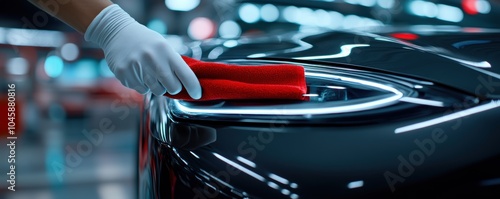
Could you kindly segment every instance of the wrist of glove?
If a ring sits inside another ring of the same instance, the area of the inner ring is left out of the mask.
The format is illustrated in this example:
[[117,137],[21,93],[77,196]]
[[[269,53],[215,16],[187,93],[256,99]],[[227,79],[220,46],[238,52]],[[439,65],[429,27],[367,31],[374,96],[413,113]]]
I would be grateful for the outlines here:
[[142,94],[152,92],[156,95],[162,95],[166,92],[172,95],[179,93],[184,87],[192,99],[197,99],[201,98],[201,86],[196,76],[178,53],[169,46],[166,39],[160,34],[149,29],[136,21],[131,17],[117,5],[114,4],[109,6],[99,13],[92,22],[85,33],[85,40],[93,42],[97,44],[103,49],[108,66],[118,80],[125,86],[133,89]]

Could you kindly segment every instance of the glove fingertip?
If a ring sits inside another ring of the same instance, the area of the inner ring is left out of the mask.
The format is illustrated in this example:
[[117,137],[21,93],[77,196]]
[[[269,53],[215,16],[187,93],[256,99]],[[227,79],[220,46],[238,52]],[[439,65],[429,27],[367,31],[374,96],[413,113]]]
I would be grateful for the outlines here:
[[175,91],[169,92],[167,92],[171,95],[175,95],[181,92],[182,90],[182,86],[179,86],[179,87],[174,90]]
[[193,99],[198,100],[201,98],[201,94],[197,94],[199,95],[195,95],[191,96]]
[[201,88],[199,89],[195,89],[197,90],[193,92],[189,92],[190,97],[196,100],[197,100],[201,99],[202,95]]

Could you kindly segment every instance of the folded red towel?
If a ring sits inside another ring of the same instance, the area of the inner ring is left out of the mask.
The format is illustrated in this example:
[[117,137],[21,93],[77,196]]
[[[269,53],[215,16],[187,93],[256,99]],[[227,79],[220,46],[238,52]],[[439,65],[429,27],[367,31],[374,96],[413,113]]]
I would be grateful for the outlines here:
[[[183,56],[184,60],[197,76],[200,82],[202,89],[202,98],[196,101],[221,100],[245,100],[268,99],[306,100],[309,98],[303,96],[307,91],[304,69],[302,66],[287,64],[280,64],[251,66],[228,64],[216,62],[206,62]],[[171,98],[193,101],[184,89],[181,93],[174,95],[164,94]]]

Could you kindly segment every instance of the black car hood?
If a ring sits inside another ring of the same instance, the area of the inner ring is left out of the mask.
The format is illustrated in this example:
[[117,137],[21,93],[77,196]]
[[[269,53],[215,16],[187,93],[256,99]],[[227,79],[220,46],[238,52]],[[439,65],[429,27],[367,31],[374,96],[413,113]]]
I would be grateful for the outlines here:
[[[247,37],[238,40],[236,46],[219,45],[219,48],[212,44],[225,42],[208,42],[202,45],[201,58],[218,59],[216,60],[234,58],[269,59],[286,61],[331,64],[337,66],[360,68],[411,77],[429,81],[462,91],[483,98],[500,98],[500,30],[472,28],[442,28],[438,27],[424,28],[406,27],[408,28],[389,28],[370,31],[335,31],[316,33],[293,33],[262,37]],[[394,38],[399,34],[411,35],[411,40],[405,40]],[[209,56],[216,48],[223,49],[216,58]]]

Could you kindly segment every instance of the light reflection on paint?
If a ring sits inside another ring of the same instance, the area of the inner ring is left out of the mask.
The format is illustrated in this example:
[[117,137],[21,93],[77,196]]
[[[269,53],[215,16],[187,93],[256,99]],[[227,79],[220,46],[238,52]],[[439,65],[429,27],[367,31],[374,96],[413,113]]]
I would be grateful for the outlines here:
[[500,101],[496,100],[497,101],[492,101],[489,103],[472,108],[457,112],[444,116],[433,119],[418,123],[413,124],[395,129],[395,134],[403,133],[423,128],[431,126],[449,121],[460,118],[492,109],[496,108],[500,106]]
[[221,160],[234,167],[237,169],[238,169],[260,181],[264,182],[265,180],[266,179],[262,176],[244,167],[239,164],[228,159],[223,156],[222,156],[217,153],[214,153],[212,154]]
[[358,181],[355,181],[348,183],[347,187],[350,189],[359,188],[363,186],[364,185],[364,181],[362,180]]
[[282,110],[278,113],[267,108],[243,109],[229,108],[225,109],[217,108],[195,108],[186,106],[180,103],[179,100],[173,99],[174,106],[180,111],[187,114],[198,114],[202,113],[217,114],[237,114],[260,115],[297,115],[320,114],[325,114],[342,113],[366,110],[368,110],[376,108],[395,103],[401,98],[403,97],[403,93],[396,89],[395,88],[378,83],[357,79],[328,74],[308,72],[306,72],[306,76],[314,77],[318,77],[330,79],[338,79],[342,81],[357,83],[365,86],[378,88],[392,93],[395,95],[381,99],[363,103],[349,105],[329,107],[305,108],[290,109]]
[[341,52],[340,52],[336,54],[326,55],[310,56],[300,57],[296,57],[293,59],[306,60],[325,59],[329,59],[346,57],[350,55],[353,48],[360,47],[368,47],[371,45],[367,44],[347,44],[341,46]]
[[444,103],[440,101],[430,100],[417,98],[407,97],[402,97],[400,100],[400,101],[409,102],[411,103],[424,105],[440,107],[444,107]]

